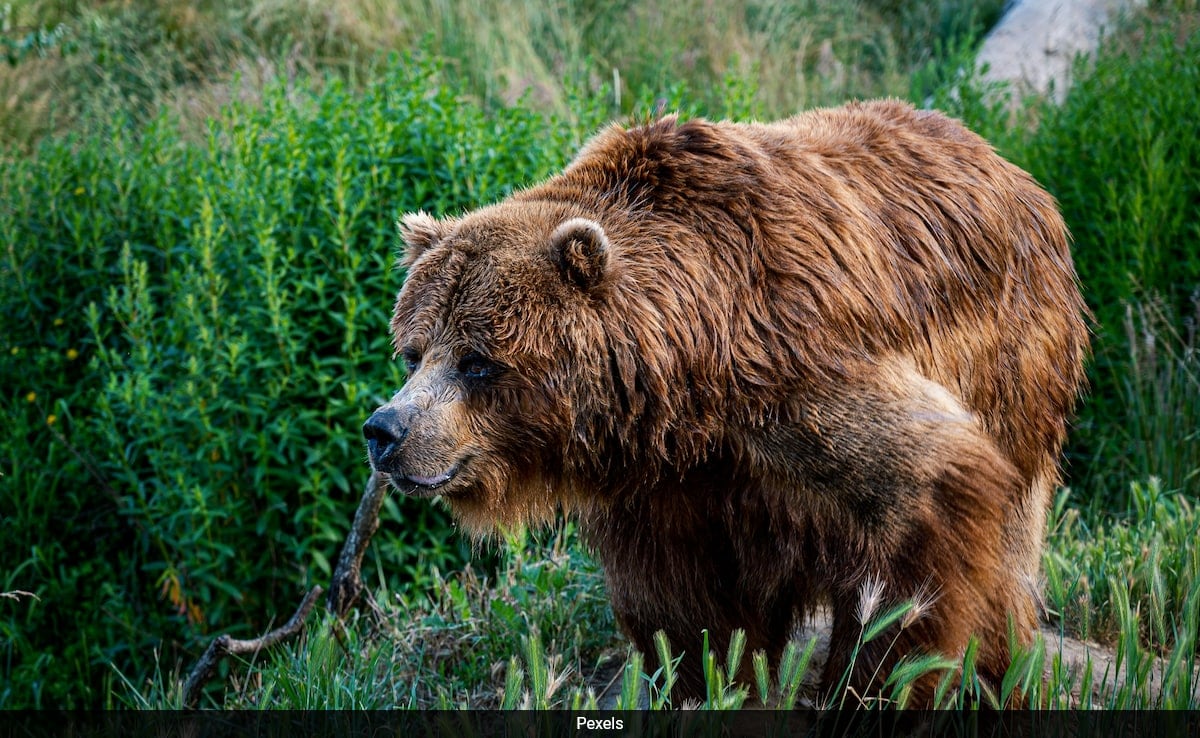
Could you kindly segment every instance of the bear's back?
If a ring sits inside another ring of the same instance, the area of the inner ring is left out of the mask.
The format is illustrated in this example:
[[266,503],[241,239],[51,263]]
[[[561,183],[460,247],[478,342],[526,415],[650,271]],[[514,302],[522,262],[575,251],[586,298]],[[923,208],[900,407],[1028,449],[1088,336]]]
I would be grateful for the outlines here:
[[1087,329],[1064,224],[1052,199],[1028,174],[999,157],[986,142],[946,116],[892,100],[811,111],[774,124],[684,121],[669,117],[632,129],[610,128],[591,141],[563,174],[517,196],[519,200],[571,201],[606,228],[625,273],[629,303],[613,302],[613,321],[644,311],[649,298],[656,317],[645,329],[690,339],[704,348],[705,365],[681,370],[693,384],[727,388],[753,416],[774,416],[778,399],[801,392],[819,376],[828,380],[853,363],[902,354],[980,417],[1027,479],[1057,477],[1057,458],[1081,379]]

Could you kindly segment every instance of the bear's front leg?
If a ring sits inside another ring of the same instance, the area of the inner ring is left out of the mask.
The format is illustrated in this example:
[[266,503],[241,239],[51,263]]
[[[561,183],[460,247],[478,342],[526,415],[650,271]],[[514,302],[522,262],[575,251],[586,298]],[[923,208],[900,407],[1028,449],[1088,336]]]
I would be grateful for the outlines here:
[[707,695],[702,656],[706,630],[708,647],[724,666],[733,630],[740,629],[746,633],[746,646],[738,677],[744,684],[752,683],[752,654],[762,649],[774,665],[796,621],[796,604],[806,599],[803,582],[793,577],[782,563],[781,540],[772,531],[768,512],[763,505],[745,503],[754,493],[736,488],[728,466],[718,462],[647,490],[621,506],[584,523],[585,536],[603,563],[611,604],[621,629],[651,665],[659,660],[654,637],[661,630],[669,641],[677,678],[670,694],[671,704],[702,703]]

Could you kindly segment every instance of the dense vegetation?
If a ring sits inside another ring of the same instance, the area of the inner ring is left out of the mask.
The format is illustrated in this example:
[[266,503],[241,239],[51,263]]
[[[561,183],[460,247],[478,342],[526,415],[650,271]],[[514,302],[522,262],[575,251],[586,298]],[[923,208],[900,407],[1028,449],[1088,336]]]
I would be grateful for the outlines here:
[[[663,107],[716,116],[775,115],[800,105],[889,92],[929,101],[964,118],[1058,197],[1073,232],[1080,275],[1097,319],[1091,389],[1070,451],[1070,493],[1062,498],[1046,559],[1048,604],[1062,630],[1121,644],[1127,667],[1140,670],[1155,653],[1176,659],[1173,705],[1188,704],[1200,606],[1197,499],[1200,495],[1200,382],[1194,336],[1200,309],[1200,40],[1195,3],[1160,5],[1109,45],[1059,108],[1028,101],[1012,112],[958,73],[983,21],[948,2],[808,3],[725,3],[721,34],[705,33],[704,14],[684,2],[658,20],[676,42],[663,46],[624,32],[645,4],[525,4],[505,18],[456,16],[473,4],[253,4],[245,12],[215,1],[186,6],[150,2],[91,7],[81,3],[35,3],[4,11],[1,131],[8,137],[0,164],[0,528],[0,594],[0,657],[0,707],[173,703],[172,674],[216,632],[250,635],[289,613],[306,585],[326,581],[366,475],[358,428],[368,411],[403,381],[389,354],[386,318],[401,277],[394,269],[394,217],[406,211],[456,212],[497,198],[562,166],[586,135],[614,115]],[[256,666],[264,686],[211,695],[228,705],[345,706],[586,703],[585,682],[615,645],[598,576],[564,533],[549,552],[517,540],[489,580],[457,574],[468,553],[440,509],[392,497],[372,549],[372,571],[403,632],[389,639],[352,625],[348,660],[327,627],[283,655]],[[531,41],[522,58],[501,57],[500,32]],[[1148,705],[1144,680],[1104,704]],[[770,68],[785,43],[804,75]],[[422,51],[382,57],[368,52],[390,45],[409,47],[422,38]],[[715,686],[713,705],[733,705],[740,693]],[[417,30],[404,18],[440,18]],[[1019,668],[1041,668],[1035,652]]]
[[[535,114],[509,107],[489,114],[457,102],[430,64],[399,56],[371,88],[352,93],[332,82],[317,96],[270,90],[260,106],[229,109],[202,146],[181,144],[169,118],[158,118],[136,129],[117,123],[106,137],[48,139],[33,158],[6,165],[0,237],[7,246],[0,305],[8,321],[0,383],[11,389],[0,410],[8,435],[4,445],[4,587],[36,591],[42,602],[8,608],[13,687],[60,675],[68,682],[38,684],[56,699],[93,699],[73,682],[110,660],[136,672],[146,668],[156,643],[165,637],[191,650],[206,633],[260,627],[312,579],[325,582],[366,477],[359,428],[365,413],[403,382],[391,353],[386,321],[400,277],[393,269],[395,213],[423,208],[444,213],[492,199],[558,165],[577,142],[558,138]],[[439,511],[391,499],[394,534],[377,542],[376,553],[396,577],[413,580],[430,565],[462,560],[460,545]]]

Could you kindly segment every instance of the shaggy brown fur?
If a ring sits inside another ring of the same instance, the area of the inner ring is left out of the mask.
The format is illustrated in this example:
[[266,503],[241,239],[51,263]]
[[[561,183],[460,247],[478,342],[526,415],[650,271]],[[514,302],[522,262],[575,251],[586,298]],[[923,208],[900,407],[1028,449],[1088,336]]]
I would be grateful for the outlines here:
[[[1046,510],[1059,475],[1058,458],[1081,379],[1088,332],[1064,226],[1051,197],[958,122],[896,102],[880,102],[816,111],[768,125],[664,119],[633,129],[610,128],[593,139],[562,174],[497,204],[452,220],[410,214],[401,223],[409,272],[392,318],[395,345],[413,370],[406,387],[367,423],[372,463],[405,492],[442,496],[469,530],[550,520],[560,510],[574,514],[604,565],[614,610],[626,634],[644,651],[660,628],[685,656],[681,689],[694,697],[703,693],[698,654],[702,628],[720,653],[734,628],[745,628],[749,646],[777,657],[798,618],[827,600],[836,619],[825,683],[840,679],[861,628],[856,615],[863,586],[880,580],[885,600],[932,599],[922,618],[871,643],[852,666],[851,683],[861,694],[872,689],[899,655],[916,651],[959,656],[972,633],[980,637],[980,673],[997,680],[1008,664],[1007,620],[1023,639],[1036,627],[1035,595]],[[929,699],[934,680],[919,684],[917,702]]]

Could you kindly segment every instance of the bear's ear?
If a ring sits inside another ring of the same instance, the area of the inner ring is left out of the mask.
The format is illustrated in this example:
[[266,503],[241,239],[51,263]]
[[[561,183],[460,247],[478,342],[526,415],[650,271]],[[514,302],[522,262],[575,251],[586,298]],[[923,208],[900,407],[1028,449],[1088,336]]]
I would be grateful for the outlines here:
[[605,275],[609,256],[609,241],[601,225],[593,220],[582,218],[574,218],[564,222],[555,229],[550,238],[550,251],[552,259],[566,281],[582,289],[590,289],[599,284]]
[[397,222],[398,232],[404,244],[404,250],[400,258],[400,265],[408,269],[423,253],[433,246],[445,236],[448,229],[447,224],[434,218],[422,211],[404,215]]

